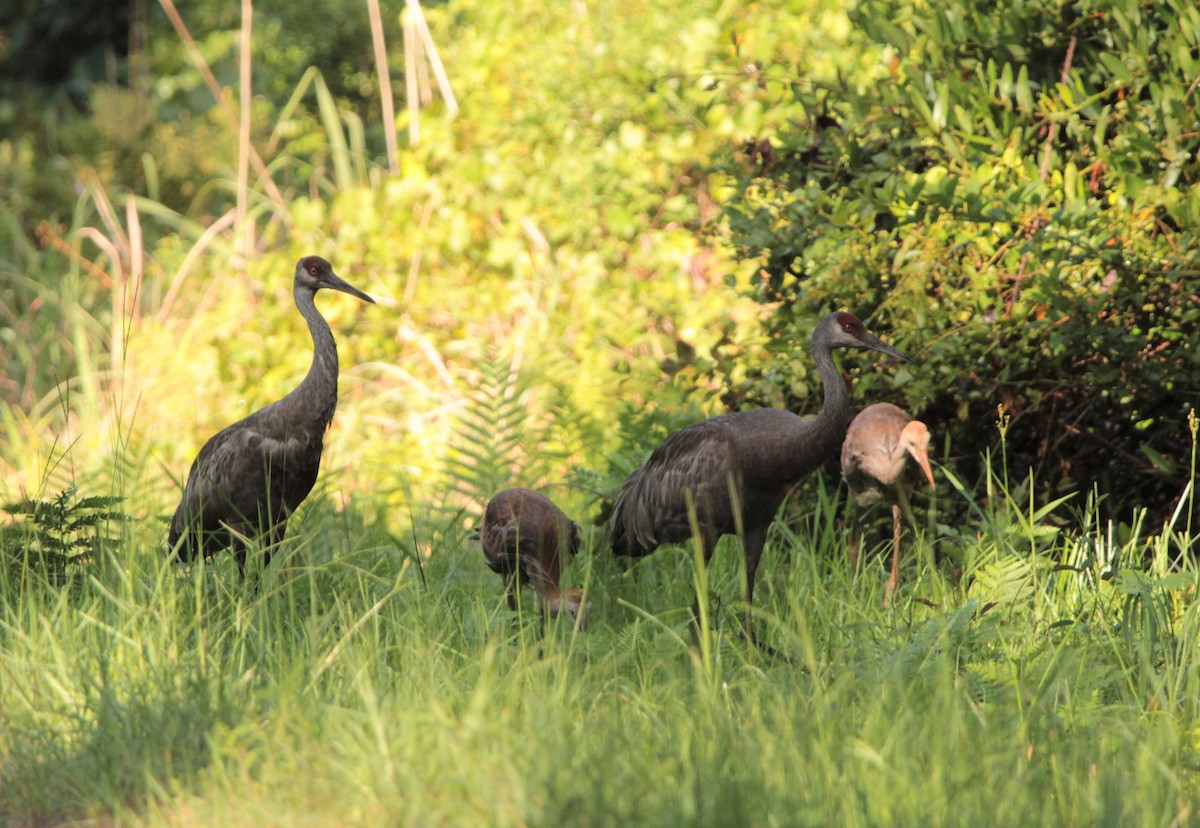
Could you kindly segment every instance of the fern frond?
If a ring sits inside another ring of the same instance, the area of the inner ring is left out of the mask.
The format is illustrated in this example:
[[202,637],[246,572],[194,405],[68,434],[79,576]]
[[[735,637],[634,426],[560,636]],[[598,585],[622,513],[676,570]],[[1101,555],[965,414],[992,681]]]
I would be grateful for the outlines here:
[[578,418],[572,414],[573,407],[556,374],[557,366],[538,362],[525,354],[518,358],[497,353],[480,362],[475,388],[455,425],[455,444],[449,456],[446,478],[453,496],[480,505],[499,490],[513,486],[541,487],[550,481],[564,481],[570,474],[571,447],[580,441],[572,430]]
[[77,498],[77,487],[69,486],[54,498],[40,500],[26,499],[0,507],[14,519],[10,524],[0,528],[0,562],[13,568],[31,570],[53,585],[60,585],[66,582],[73,568],[92,562],[101,549],[115,542],[106,532],[109,524],[127,521],[128,516],[114,508],[123,498],[108,496],[90,496]]

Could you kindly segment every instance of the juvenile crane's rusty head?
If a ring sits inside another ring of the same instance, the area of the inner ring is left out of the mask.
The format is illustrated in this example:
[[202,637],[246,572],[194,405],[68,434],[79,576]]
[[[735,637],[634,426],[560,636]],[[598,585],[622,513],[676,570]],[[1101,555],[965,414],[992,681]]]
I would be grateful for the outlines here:
[[936,485],[933,476],[928,455],[928,446],[930,438],[928,429],[924,423],[918,420],[911,420],[903,429],[900,436],[900,444],[907,453],[916,461],[930,485]]
[[570,588],[560,593],[549,596],[547,602],[547,607],[552,617],[556,617],[564,610],[569,613],[573,621],[573,626],[578,630],[585,629],[588,614],[591,610],[591,601],[585,601],[583,591],[578,588]]

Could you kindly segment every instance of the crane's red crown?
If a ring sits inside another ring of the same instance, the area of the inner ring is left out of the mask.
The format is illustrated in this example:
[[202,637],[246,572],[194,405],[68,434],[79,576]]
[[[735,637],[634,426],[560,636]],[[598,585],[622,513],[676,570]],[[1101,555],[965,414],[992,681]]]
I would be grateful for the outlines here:
[[861,321],[853,314],[846,312],[841,312],[836,315],[837,322],[845,332],[857,337],[861,337],[865,332],[865,327]]
[[331,267],[327,261],[318,256],[309,256],[300,260],[299,266],[307,272],[310,276],[316,277],[324,270],[331,270]]

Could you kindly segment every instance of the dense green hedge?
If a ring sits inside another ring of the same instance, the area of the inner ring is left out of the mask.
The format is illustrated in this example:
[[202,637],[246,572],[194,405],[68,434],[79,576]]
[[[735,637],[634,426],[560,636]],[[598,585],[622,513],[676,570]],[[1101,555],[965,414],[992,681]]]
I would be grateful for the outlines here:
[[858,388],[859,399],[892,398],[929,422],[938,435],[947,435],[960,471],[968,471],[999,437],[993,424],[999,403],[1012,415],[1007,451],[1014,472],[1030,467],[1048,490],[1099,488],[1116,514],[1147,505],[1156,518],[1171,513],[1192,473],[1188,413],[1200,399],[1200,355],[1193,338],[1200,311],[1200,263],[1194,254],[1200,217],[1200,88],[1200,12],[1192,1],[1083,0],[1069,3],[1023,0],[914,4],[899,0],[863,0],[851,16],[881,56],[881,80],[851,78],[818,87],[764,71],[763,92],[789,112],[790,126],[751,144],[732,162],[741,168],[740,186],[726,213],[743,256],[760,258],[759,298],[776,309],[768,329],[772,357],[756,376],[727,386],[733,403],[793,388],[795,358],[815,319],[829,307],[853,308],[924,363],[909,373],[866,376]]

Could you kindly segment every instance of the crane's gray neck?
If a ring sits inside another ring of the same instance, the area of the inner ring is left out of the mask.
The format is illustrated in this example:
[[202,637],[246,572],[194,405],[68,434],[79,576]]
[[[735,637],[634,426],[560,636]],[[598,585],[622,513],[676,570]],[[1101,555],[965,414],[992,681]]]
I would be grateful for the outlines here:
[[314,348],[311,366],[305,378],[293,394],[299,404],[303,405],[305,417],[319,418],[322,430],[332,421],[337,399],[338,361],[336,342],[327,323],[315,307],[313,290],[298,286],[294,290],[295,303],[308,325]]
[[[824,397],[822,406],[816,417],[817,422],[825,429],[844,434],[848,424],[849,396],[847,384],[832,357],[830,348],[814,348],[814,356],[823,387]],[[840,449],[841,437],[838,441]]]
[[813,337],[812,352],[822,384],[823,392],[823,403],[815,417],[805,418],[792,436],[792,444],[785,449],[782,455],[794,467],[792,476],[801,476],[809,471],[813,465],[822,463],[838,454],[848,426],[849,400],[848,388],[831,354],[829,344],[822,338]]

